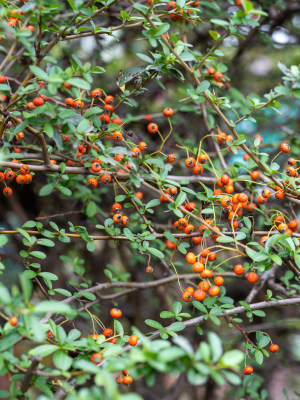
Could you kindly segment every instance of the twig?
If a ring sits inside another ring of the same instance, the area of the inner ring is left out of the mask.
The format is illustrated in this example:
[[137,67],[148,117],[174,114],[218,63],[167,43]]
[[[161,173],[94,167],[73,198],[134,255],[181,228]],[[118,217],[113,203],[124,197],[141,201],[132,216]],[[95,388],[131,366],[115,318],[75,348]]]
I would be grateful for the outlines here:
[[30,367],[27,370],[23,379],[21,383],[20,390],[23,394],[19,396],[18,397],[19,400],[25,400],[25,394],[31,385],[32,378],[35,376],[37,368],[39,364],[42,359],[42,357],[37,356],[33,358],[32,357],[32,362]]

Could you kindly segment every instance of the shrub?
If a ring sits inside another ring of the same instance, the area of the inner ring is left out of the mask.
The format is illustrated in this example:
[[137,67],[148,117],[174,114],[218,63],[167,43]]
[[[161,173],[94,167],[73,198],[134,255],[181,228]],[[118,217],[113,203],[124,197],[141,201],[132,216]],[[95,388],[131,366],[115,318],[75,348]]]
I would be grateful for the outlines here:
[[176,399],[185,394],[190,398],[215,398],[218,387],[223,399],[270,398],[264,378],[280,360],[299,361],[299,357],[291,356],[278,327],[288,327],[283,308],[288,307],[290,317],[296,317],[300,298],[300,249],[297,216],[300,200],[298,165],[300,143],[295,109],[299,108],[300,71],[298,66],[282,62],[269,75],[266,64],[257,72],[249,59],[255,57],[254,50],[271,60],[290,54],[291,45],[278,47],[272,34],[288,21],[290,38],[297,29],[290,18],[297,12],[284,2],[228,1],[87,1],[58,2],[54,0],[26,1],[21,4],[3,3],[1,14],[0,110],[2,218],[0,234],[2,282],[0,286],[0,374],[3,379],[0,397],[13,399],[38,398],[79,399],[86,397],[104,400],[154,398]]

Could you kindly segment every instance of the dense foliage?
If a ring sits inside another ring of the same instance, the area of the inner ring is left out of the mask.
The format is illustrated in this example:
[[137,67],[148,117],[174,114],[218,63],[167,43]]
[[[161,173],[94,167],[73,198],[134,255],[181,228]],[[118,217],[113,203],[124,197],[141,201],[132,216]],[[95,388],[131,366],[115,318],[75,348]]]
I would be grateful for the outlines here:
[[299,374],[295,384],[278,385],[275,366],[280,364],[283,371],[299,371],[299,360],[300,248],[298,227],[300,196],[299,173],[300,140],[297,123],[300,93],[300,71],[295,50],[299,36],[299,7],[296,1],[153,1],[36,0],[10,2],[2,0],[0,28],[0,181],[1,185],[0,266],[0,397],[12,399],[139,399],[282,399],[269,391],[268,379],[286,399],[299,398]]

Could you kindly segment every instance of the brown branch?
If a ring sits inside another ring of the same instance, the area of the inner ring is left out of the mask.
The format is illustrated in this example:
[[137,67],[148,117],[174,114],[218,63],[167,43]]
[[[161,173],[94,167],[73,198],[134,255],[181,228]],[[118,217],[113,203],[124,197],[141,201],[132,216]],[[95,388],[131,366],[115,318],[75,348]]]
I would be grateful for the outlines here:
[[21,400],[25,400],[25,395],[24,395],[30,387],[31,386],[31,382],[33,378],[36,374],[36,371],[38,367],[38,365],[42,359],[42,357],[37,357],[39,356],[32,358],[32,362],[31,365],[27,370],[23,379],[21,383],[20,390],[23,394],[18,396],[18,399]]
[[247,114],[236,121],[235,120],[235,125],[239,125],[238,124],[246,119],[248,119],[251,115],[264,108],[267,107],[274,101],[281,97],[283,97],[283,95],[279,95],[277,96],[276,96],[264,104],[256,108],[255,108],[248,113]]
[[[265,301],[252,304],[249,305],[252,311],[257,310],[276,307],[295,305],[300,304],[300,297],[289,299],[284,299],[276,301]],[[223,317],[248,312],[248,310],[241,306],[240,306],[230,309],[215,315],[218,317]],[[185,326],[193,326],[203,322],[206,315],[201,316],[197,317],[184,321],[183,322]],[[154,339],[160,335],[160,331],[158,330],[151,334],[150,339]],[[168,326],[163,329],[168,330],[169,326]],[[123,350],[126,351],[126,349]]]
[[[43,134],[40,132],[36,130],[29,125],[28,126],[27,124],[26,129],[37,138],[40,143],[41,146],[44,163],[46,167],[51,169],[52,164],[51,164],[49,155],[46,141]],[[19,124],[19,119],[14,116],[6,111],[0,109],[0,113],[9,120],[13,121],[17,124]],[[4,123],[4,122],[5,121],[1,122]]]
[[230,319],[228,315],[226,315],[225,318],[228,324],[230,324],[230,323],[240,332],[247,342],[251,344],[252,346],[256,347],[256,346],[250,339],[247,335],[245,331],[234,321]]

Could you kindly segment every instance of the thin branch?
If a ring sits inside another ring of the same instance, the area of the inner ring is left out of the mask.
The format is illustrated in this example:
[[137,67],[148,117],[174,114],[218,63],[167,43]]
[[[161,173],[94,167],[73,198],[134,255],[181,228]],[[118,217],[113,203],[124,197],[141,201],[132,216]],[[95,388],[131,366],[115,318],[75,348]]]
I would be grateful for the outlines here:
[[20,390],[23,394],[19,396],[18,397],[19,400],[25,400],[25,395],[24,395],[30,387],[31,386],[31,382],[33,378],[36,374],[36,371],[40,362],[42,359],[42,357],[38,357],[38,356],[34,358],[33,357],[31,365],[27,370],[23,379],[21,383]]
[[[249,306],[252,311],[257,310],[276,307],[286,306],[300,304],[300,297],[289,299],[284,299],[276,301],[267,301],[251,304]],[[223,317],[231,315],[239,314],[248,312],[248,310],[241,306],[240,306],[230,309],[215,315],[218,317]],[[185,326],[193,326],[203,322],[206,315],[201,316],[184,321],[183,322]],[[151,334],[150,339],[154,339],[160,335],[160,331],[158,330]],[[168,330],[169,326],[168,326],[163,329]]]

